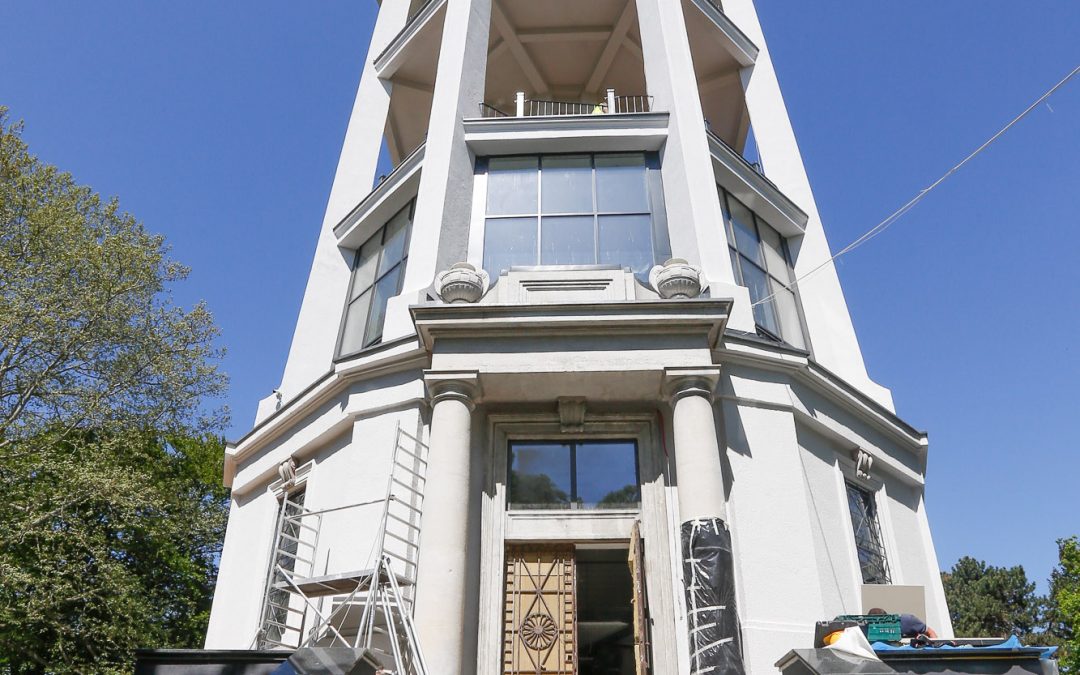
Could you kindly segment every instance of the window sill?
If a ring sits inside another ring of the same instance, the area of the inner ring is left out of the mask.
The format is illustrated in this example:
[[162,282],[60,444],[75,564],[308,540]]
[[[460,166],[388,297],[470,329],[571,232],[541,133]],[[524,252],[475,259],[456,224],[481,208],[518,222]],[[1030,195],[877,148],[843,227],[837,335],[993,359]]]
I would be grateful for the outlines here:
[[668,113],[664,112],[646,113],[528,117],[476,118],[464,120],[465,141],[477,156],[570,152],[603,152],[658,151],[667,139]]

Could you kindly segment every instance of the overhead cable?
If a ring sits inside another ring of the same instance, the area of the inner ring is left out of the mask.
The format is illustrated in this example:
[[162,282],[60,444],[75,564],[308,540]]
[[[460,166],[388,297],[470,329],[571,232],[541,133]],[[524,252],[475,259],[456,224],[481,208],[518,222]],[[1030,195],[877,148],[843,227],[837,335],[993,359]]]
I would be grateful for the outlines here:
[[[790,291],[801,282],[816,272],[880,234],[915,206],[933,190],[997,140],[1080,72],[1080,64],[996,133],[981,145],[930,185],[922,190],[917,195],[886,218],[835,254],[799,277],[789,284],[783,287]],[[751,304],[755,307],[771,300],[777,291]]]

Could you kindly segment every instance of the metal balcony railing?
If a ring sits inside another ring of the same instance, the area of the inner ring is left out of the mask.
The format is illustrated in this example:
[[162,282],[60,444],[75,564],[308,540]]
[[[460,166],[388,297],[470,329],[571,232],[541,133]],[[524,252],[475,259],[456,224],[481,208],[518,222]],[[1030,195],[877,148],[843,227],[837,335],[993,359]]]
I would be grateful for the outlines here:
[[617,96],[613,89],[608,89],[604,100],[597,101],[564,101],[526,98],[524,92],[518,92],[515,98],[513,114],[483,101],[479,104],[480,116],[484,118],[564,116],[577,116],[607,114],[630,114],[651,112],[653,97],[646,95],[627,95]]

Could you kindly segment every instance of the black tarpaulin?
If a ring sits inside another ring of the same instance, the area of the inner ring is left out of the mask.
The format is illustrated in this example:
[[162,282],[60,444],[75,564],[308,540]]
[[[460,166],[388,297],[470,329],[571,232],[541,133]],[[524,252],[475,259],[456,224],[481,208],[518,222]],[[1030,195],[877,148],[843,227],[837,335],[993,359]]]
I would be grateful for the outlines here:
[[690,673],[707,673],[719,675],[744,675],[739,624],[737,612],[730,533],[725,523],[717,517],[684,522],[681,527],[684,581],[686,590],[691,655]]

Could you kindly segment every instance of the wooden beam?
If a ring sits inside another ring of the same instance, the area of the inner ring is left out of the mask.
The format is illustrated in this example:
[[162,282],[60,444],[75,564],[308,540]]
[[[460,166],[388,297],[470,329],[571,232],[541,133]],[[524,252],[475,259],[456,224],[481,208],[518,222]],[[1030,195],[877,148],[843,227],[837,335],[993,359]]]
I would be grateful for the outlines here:
[[489,57],[506,48],[505,41],[500,38],[496,38],[495,42],[489,46],[488,53]]
[[511,53],[522,69],[536,95],[544,96],[548,93],[549,87],[501,9],[497,4],[491,3],[492,23],[503,39]]
[[635,55],[641,63],[644,63],[642,46],[629,34],[625,38],[623,45],[629,51]]
[[517,32],[518,39],[524,44],[535,43],[597,42],[607,40],[612,32],[612,26],[599,26],[597,27],[562,28],[546,28],[523,30]]
[[634,0],[627,0],[620,16],[612,30],[608,40],[584,88],[584,93],[595,96],[608,72],[632,24],[636,7]]

